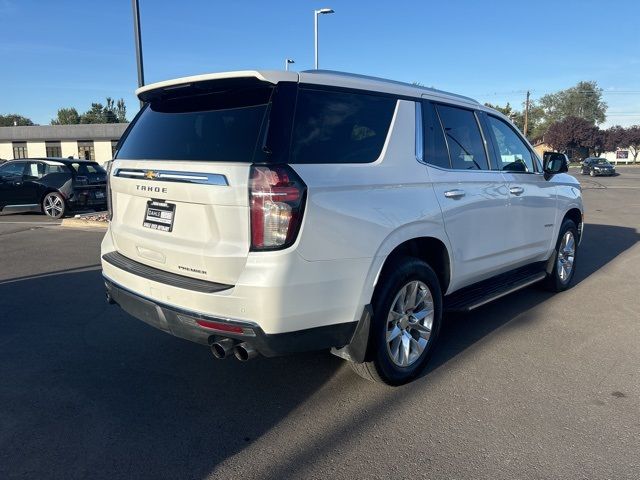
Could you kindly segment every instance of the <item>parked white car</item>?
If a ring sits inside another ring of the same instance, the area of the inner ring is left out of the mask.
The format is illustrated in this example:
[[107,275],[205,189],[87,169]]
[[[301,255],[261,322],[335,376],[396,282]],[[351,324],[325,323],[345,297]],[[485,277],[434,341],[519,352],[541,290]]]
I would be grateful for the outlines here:
[[102,244],[102,264],[108,299],[141,320],[174,335],[210,346],[217,359],[235,354],[239,360],[326,348],[351,362],[356,371],[367,378],[397,385],[414,379],[426,366],[438,336],[444,311],[472,309],[541,280],[553,291],[566,290],[574,274],[577,249],[582,236],[583,214],[580,184],[568,174],[565,156],[555,155],[544,170],[533,149],[506,117],[466,97],[392,81],[335,72],[320,71],[300,72],[242,71],[188,77],[144,86],[136,93],[146,104],[131,124],[109,169],[111,223]]

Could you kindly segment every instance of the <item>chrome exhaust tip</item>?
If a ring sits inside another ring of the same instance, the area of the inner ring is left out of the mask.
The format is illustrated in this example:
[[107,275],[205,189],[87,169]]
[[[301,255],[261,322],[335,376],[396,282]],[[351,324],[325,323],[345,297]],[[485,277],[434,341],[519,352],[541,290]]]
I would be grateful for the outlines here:
[[249,344],[244,342],[235,346],[234,350],[234,354],[236,358],[240,361],[247,361],[252,359],[256,357],[259,353]]
[[212,343],[210,347],[213,355],[216,359],[225,359],[233,352],[236,342],[230,338],[226,338],[213,343]]

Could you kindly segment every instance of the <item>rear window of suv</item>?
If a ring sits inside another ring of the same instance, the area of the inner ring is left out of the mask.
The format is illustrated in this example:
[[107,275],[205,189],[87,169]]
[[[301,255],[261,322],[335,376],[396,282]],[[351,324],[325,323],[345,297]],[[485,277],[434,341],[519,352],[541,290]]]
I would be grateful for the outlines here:
[[252,161],[273,88],[269,87],[260,87],[218,91],[152,101],[144,107],[121,145],[116,158],[166,160],[195,160],[248,162]]
[[190,160],[246,162],[327,163],[362,163],[373,162],[379,157],[386,139],[396,104],[396,98],[365,93],[305,88],[280,84],[276,87],[268,86],[220,90],[152,100],[138,116],[126,135],[115,158],[143,160]]

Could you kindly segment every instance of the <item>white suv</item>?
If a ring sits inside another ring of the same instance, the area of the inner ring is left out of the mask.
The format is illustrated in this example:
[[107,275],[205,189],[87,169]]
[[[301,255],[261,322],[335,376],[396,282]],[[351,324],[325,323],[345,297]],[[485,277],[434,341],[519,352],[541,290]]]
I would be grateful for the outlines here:
[[357,372],[368,378],[396,385],[412,380],[426,365],[438,336],[444,310],[468,310],[541,280],[556,292],[567,288],[574,274],[576,253],[582,233],[583,210],[579,183],[568,174],[565,156],[553,154],[544,170],[532,148],[506,117],[466,97],[386,80],[328,71],[294,72],[244,71],[196,76],[153,84],[136,91],[145,104],[122,138],[109,175],[111,224],[102,244],[102,264],[108,300],[138,318],[171,334],[210,346],[217,359],[235,354],[239,360],[326,348],[351,362]]

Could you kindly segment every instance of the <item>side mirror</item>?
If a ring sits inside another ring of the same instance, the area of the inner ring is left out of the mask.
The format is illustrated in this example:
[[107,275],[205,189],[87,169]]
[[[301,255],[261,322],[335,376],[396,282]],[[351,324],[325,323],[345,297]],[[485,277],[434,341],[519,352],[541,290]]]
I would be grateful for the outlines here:
[[547,177],[550,177],[556,174],[568,172],[568,159],[566,154],[553,152],[544,152],[544,172]]

